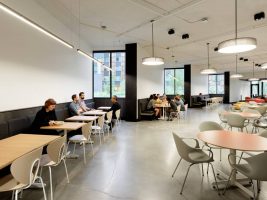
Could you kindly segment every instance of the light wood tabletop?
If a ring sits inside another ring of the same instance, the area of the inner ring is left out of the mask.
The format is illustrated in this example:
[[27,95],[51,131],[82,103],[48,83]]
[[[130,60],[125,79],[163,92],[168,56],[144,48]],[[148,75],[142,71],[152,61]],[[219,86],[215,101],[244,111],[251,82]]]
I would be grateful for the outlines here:
[[105,115],[107,112],[102,111],[98,110],[92,110],[94,111],[89,111],[81,113],[84,115],[92,115],[94,116],[99,115],[97,116]]
[[75,116],[65,119],[67,121],[82,121],[87,122],[94,121],[99,118],[97,117],[99,116]]
[[14,160],[29,152],[47,145],[51,142],[61,137],[59,136],[44,135],[32,134],[20,134],[4,139],[0,140],[0,169],[2,169],[7,166],[11,164]]
[[197,134],[198,139],[202,140],[204,142],[220,147],[230,149],[245,151],[267,151],[267,139],[263,137],[259,136],[255,134],[248,134],[240,132],[235,132],[223,130],[218,131],[214,130],[215,131],[207,131],[201,132]]
[[247,119],[256,119],[261,117],[261,115],[259,114],[247,112],[230,112],[226,111],[221,113],[222,115],[235,114],[239,115]]
[[102,106],[97,108],[99,110],[108,110],[112,108],[108,106]]
[[70,122],[64,122],[63,124],[50,126],[45,126],[41,127],[41,129],[54,130],[67,130],[71,131],[72,130],[76,130],[80,128],[85,125],[86,125],[86,123]]

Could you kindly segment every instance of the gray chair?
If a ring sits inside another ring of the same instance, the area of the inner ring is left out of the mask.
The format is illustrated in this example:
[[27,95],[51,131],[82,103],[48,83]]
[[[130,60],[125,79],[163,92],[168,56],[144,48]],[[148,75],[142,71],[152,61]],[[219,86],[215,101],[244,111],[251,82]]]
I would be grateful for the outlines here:
[[[204,131],[217,130],[224,130],[222,126],[215,122],[211,121],[204,121],[206,122],[202,122],[199,126],[199,130],[202,132]],[[220,160],[221,162],[222,149],[216,146],[210,145],[208,143],[204,143],[205,147],[206,145],[210,150],[215,149],[219,149],[220,151]],[[208,170],[209,168],[207,168],[207,172],[208,174]],[[209,165],[207,166],[209,167]]]
[[230,128],[232,131],[233,126],[235,128],[241,129],[242,133],[243,131],[243,129],[246,128],[246,130],[248,133],[247,128],[246,126],[249,125],[245,123],[246,119],[243,117],[237,114],[227,114],[226,119],[227,117],[227,122],[229,126],[229,130]]
[[[186,175],[181,189],[180,194],[182,194],[183,190],[189,171],[191,167],[192,166],[196,164],[201,164],[202,166],[202,174],[204,177],[203,168],[203,163],[207,163],[211,165],[215,181],[217,190],[219,195],[220,195],[218,188],[218,186],[214,170],[212,163],[214,161],[213,158],[213,153],[209,149],[205,151],[211,152],[210,153],[210,155],[206,154],[204,149],[200,149],[199,147],[199,143],[196,139],[190,138],[180,138],[177,134],[173,133],[173,137],[175,142],[178,153],[180,156],[181,157],[172,175],[172,177],[173,177],[178,167],[182,160],[182,159],[190,163],[189,167],[188,167]],[[196,144],[195,147],[196,148],[191,147],[183,141],[187,139],[194,140]]]
[[223,194],[225,194],[226,190],[228,187],[230,182],[231,176],[235,173],[239,172],[250,179],[252,183],[253,187],[253,195],[255,200],[256,198],[256,196],[254,187],[253,180],[256,180],[257,182],[257,189],[258,193],[260,191],[259,188],[260,186],[259,181],[267,181],[267,175],[266,171],[267,161],[267,152],[266,152],[247,158],[241,158],[247,163],[238,164],[234,164],[231,162],[231,158],[237,159],[235,158],[240,157],[233,154],[229,154],[228,159],[231,166],[233,168],[229,177]]

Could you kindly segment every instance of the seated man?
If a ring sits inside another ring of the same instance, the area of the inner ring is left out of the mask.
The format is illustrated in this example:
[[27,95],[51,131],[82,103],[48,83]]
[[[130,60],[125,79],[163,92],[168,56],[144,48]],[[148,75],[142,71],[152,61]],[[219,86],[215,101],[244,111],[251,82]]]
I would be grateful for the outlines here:
[[155,107],[157,97],[153,95],[150,95],[149,101],[147,106],[147,110],[152,111],[156,112],[155,113],[156,120],[158,118],[160,113],[160,109]]
[[47,101],[46,99],[44,106],[38,111],[32,124],[32,132],[38,134],[59,135],[57,134],[59,133],[55,130],[50,130],[40,129],[40,127],[45,126],[50,126],[54,125],[56,120],[57,120],[56,113],[55,114],[56,101],[53,99],[48,99]]
[[75,94],[72,95],[72,100],[74,100],[70,103],[69,107],[70,115],[71,116],[81,115],[83,112],[82,108],[80,106],[78,96]]
[[168,117],[167,121],[172,121],[172,117],[174,117],[170,114],[173,112],[176,112],[177,110],[177,106],[175,102],[173,101],[168,97],[167,96],[167,100],[170,105],[171,106],[167,109],[166,114],[167,112],[167,117]]
[[176,106],[180,106],[179,105],[181,106],[181,111],[185,111],[184,103],[180,96],[181,95],[177,95],[176,97],[175,95],[174,101],[176,104]]
[[80,92],[79,95],[79,104],[81,108],[83,111],[84,112],[89,111],[94,109],[92,109],[87,107],[85,102],[84,99],[85,97],[84,92]]
[[117,96],[115,95],[113,95],[111,99],[112,104],[111,108],[107,111],[110,112],[108,111],[112,111],[112,120],[113,118],[112,122],[112,126],[114,126],[114,122],[115,123],[114,121],[117,119],[115,112],[116,113],[117,110],[121,109],[121,107],[119,103],[118,102]]

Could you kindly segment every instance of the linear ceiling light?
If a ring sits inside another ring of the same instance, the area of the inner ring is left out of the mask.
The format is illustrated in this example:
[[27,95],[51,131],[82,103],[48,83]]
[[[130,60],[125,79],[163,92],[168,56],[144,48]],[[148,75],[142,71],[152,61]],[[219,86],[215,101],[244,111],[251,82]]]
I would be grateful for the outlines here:
[[154,54],[154,37],[153,24],[154,20],[151,21],[152,27],[152,57],[146,57],[142,59],[142,64],[145,65],[152,65],[150,66],[163,65],[164,63],[164,59],[160,57],[155,57]]
[[237,54],[236,57],[236,64],[235,62],[236,66],[236,70],[235,74],[233,74],[229,77],[232,78],[242,78],[243,76],[243,75],[238,73],[237,68]]
[[24,16],[19,13],[11,8],[0,2],[0,9],[9,14],[15,17],[25,23],[38,30],[39,31],[52,38],[64,45],[70,48],[74,48],[73,45],[70,44],[57,36],[44,28],[31,20]]
[[257,42],[255,38],[250,37],[246,37],[238,38],[237,35],[237,0],[235,0],[235,38],[233,39],[227,40],[222,42],[218,44],[218,52],[221,53],[237,53],[249,51],[255,49],[257,46]]
[[209,43],[207,43],[207,47],[208,59],[208,68],[201,70],[201,72],[200,73],[205,75],[212,74],[216,74],[217,73],[215,69],[214,68],[210,68],[209,55]]
[[88,54],[83,51],[79,49],[77,49],[77,52],[86,57],[95,62],[99,64],[105,68],[110,71],[114,71],[109,67],[108,67],[104,64],[98,60]]

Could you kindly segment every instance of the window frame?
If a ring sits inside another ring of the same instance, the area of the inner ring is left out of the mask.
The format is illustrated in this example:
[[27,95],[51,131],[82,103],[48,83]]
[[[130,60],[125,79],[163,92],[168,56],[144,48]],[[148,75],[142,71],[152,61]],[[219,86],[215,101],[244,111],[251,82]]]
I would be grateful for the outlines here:
[[[95,77],[94,75],[94,71],[95,63],[96,62],[92,61],[92,91],[93,95],[92,93],[93,98],[104,99],[111,98],[112,96],[112,71],[110,71],[110,75],[109,79],[110,81],[109,96],[105,97],[95,97],[94,84]],[[126,51],[124,50],[97,50],[92,52],[94,58],[94,54],[97,53],[108,53],[110,54],[109,56],[109,60],[110,66],[112,69],[112,53],[125,53],[125,79],[126,77]],[[125,96],[123,97],[117,97],[120,99],[126,98],[126,87],[125,90]]]
[[[208,77],[208,94],[211,95],[224,95],[225,93],[225,77],[224,73],[219,73],[217,74],[209,74]],[[216,76],[216,92],[212,94],[210,92],[210,84],[209,77],[212,76]],[[223,75],[224,79],[224,92],[222,93],[218,93],[218,77],[219,75]]]
[[[181,69],[185,70],[184,69],[184,67],[178,67],[174,68],[164,68],[164,94],[169,95],[177,95],[175,94],[176,88],[175,80],[176,82],[175,78],[173,82],[174,86],[174,94],[166,94],[166,89],[165,91],[166,86],[165,81],[166,81],[165,78],[165,71],[168,70],[174,70],[174,77],[176,77],[176,70]],[[185,89],[184,87],[184,92],[183,93],[185,93]],[[185,94],[181,94],[183,95]]]

